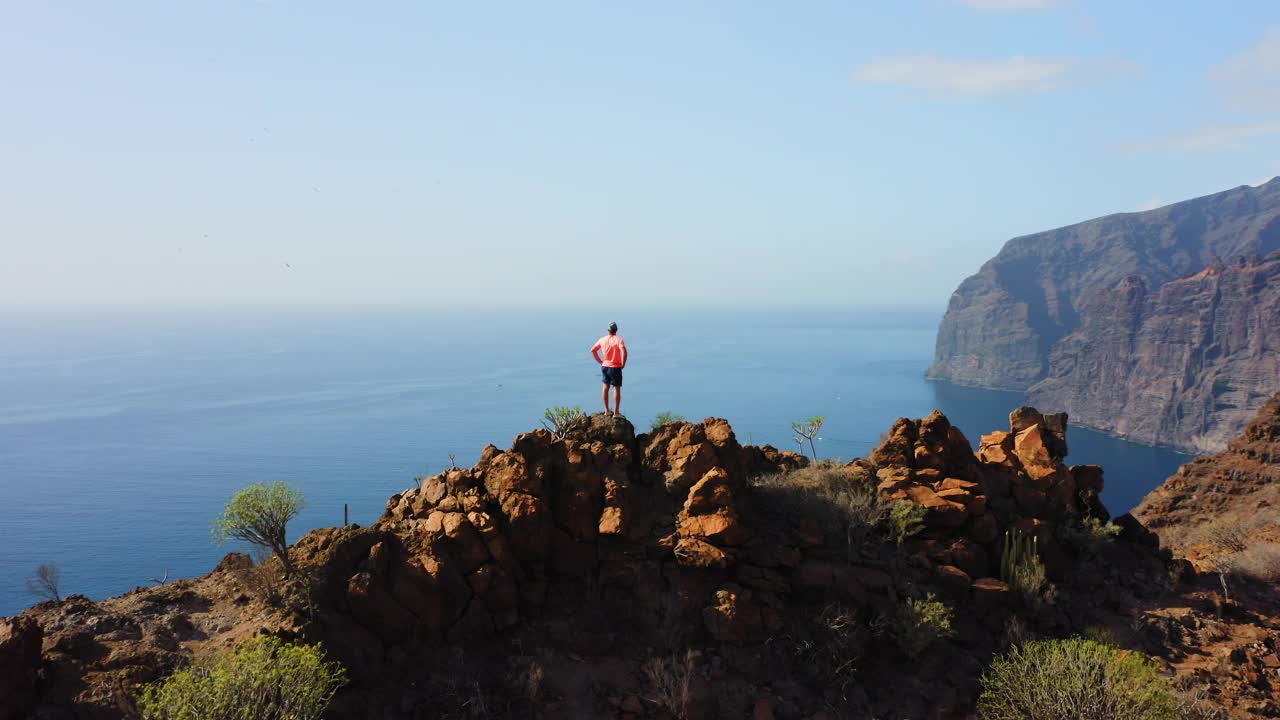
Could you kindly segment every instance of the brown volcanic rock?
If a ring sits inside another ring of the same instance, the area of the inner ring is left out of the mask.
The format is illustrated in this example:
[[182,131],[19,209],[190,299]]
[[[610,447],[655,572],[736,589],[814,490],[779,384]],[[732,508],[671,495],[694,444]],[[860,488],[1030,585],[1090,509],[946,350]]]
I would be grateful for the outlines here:
[[[1042,634],[1082,630],[1117,616],[1129,628],[1134,600],[1168,574],[1138,524],[1078,573],[1062,571],[1080,557],[1054,544],[1073,516],[1094,507],[1063,488],[1102,488],[1101,469],[1067,469],[1054,449],[1066,426],[1028,409],[1017,413],[1001,459],[976,457],[966,437],[940,413],[896,422],[888,440],[870,458],[841,467],[827,463],[778,478],[778,471],[806,467],[799,455],[740,446],[727,422],[678,423],[637,437],[624,419],[597,416],[560,441],[541,431],[520,435],[507,451],[488,446],[473,469],[452,468],[389,500],[386,511],[372,528],[321,529],[305,535],[290,551],[299,572],[293,581],[270,580],[282,597],[271,599],[245,558],[230,557],[211,575],[96,603],[80,598],[39,606],[26,614],[45,634],[36,718],[117,717],[120,698],[196,656],[263,632],[323,645],[353,676],[330,713],[335,718],[434,717],[462,709],[458,690],[498,694],[493,705],[521,718],[612,717],[657,691],[646,671],[655,661],[689,663],[692,717],[746,717],[765,694],[780,718],[812,718],[831,707],[857,717],[902,716],[903,698],[912,698],[910,717],[963,718],[974,709],[978,673],[998,650],[1010,615],[1027,611],[992,574],[1004,531],[1017,526],[1037,535],[1058,590],[1052,613],[1022,618]],[[931,646],[923,667],[874,637],[882,619],[896,614],[899,602],[929,592],[948,599],[959,638]],[[879,529],[842,526],[850,491],[877,487],[886,496],[925,506],[926,529],[900,546]],[[835,637],[848,657],[871,657],[847,696],[836,696],[805,653]],[[546,672],[544,687],[529,689],[534,661]],[[1013,498],[1037,497],[1034,515]]]
[[1203,451],[1219,449],[1240,431],[1267,396],[1280,389],[1280,326],[1271,321],[1279,299],[1280,179],[1261,186],[1239,188],[1145,212],[1120,214],[1013,240],[958,288],[940,325],[931,377],[969,385],[1027,390],[1033,404],[1068,410],[1076,422],[1149,442]]
[[37,674],[41,664],[41,652],[43,633],[39,625],[27,617],[20,616],[12,618],[0,618],[0,720],[14,720],[24,716],[25,712],[36,700]]

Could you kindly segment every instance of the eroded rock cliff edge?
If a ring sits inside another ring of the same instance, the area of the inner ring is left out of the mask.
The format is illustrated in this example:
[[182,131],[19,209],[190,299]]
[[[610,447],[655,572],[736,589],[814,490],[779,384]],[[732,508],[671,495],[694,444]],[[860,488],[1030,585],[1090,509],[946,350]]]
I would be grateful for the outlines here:
[[1280,384],[1280,178],[1258,187],[1245,186],[1145,212],[1117,214],[1013,240],[956,290],[940,326],[930,377],[961,384],[1026,391],[1032,404],[1048,409],[1067,411],[1075,422],[1145,442],[1201,452],[1222,450]]
[[[334,718],[547,718],[828,720],[869,717],[928,719],[971,718],[987,663],[1021,639],[1103,631],[1124,645],[1156,656],[1184,690],[1202,689],[1234,718],[1280,712],[1268,674],[1256,670],[1280,662],[1280,642],[1263,618],[1246,613],[1227,623],[1216,577],[1182,565],[1133,517],[1116,518],[1116,533],[1096,533],[1109,516],[1098,500],[1104,477],[1098,466],[1068,466],[1066,417],[1019,408],[1006,429],[982,436],[977,448],[940,413],[897,421],[867,459],[812,464],[792,453],[740,445],[726,420],[676,423],[639,436],[625,420],[599,415],[561,438],[541,430],[518,436],[507,450],[487,447],[475,467],[450,469],[392,498],[374,526],[316,529],[291,547],[296,576],[286,581],[242,555],[231,554],[211,574],[96,602],[80,596],[42,604],[0,623],[0,719],[128,718],[137,689],[195,658],[261,633],[321,645],[352,677],[331,708]],[[1002,579],[1002,549],[1017,532],[1034,539],[1053,591],[1029,597]],[[922,633],[910,608],[921,602],[945,604],[952,631]],[[1244,658],[1202,673],[1203,648]]]

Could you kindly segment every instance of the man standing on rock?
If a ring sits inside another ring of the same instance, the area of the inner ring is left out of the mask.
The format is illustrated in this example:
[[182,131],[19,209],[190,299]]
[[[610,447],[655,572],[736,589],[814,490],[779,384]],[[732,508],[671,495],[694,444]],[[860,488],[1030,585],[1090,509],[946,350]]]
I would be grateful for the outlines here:
[[[620,415],[622,372],[628,358],[628,352],[623,338],[617,335],[617,323],[611,322],[608,326],[608,334],[600,338],[591,349],[592,356],[602,367],[603,378],[602,397],[606,414]],[[609,391],[612,385],[614,397],[613,409],[610,410]]]

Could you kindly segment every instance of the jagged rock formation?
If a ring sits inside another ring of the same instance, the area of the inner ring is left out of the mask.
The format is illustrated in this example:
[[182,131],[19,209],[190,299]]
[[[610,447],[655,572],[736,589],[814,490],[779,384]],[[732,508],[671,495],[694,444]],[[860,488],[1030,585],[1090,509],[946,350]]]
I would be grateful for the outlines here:
[[[372,528],[319,529],[291,548],[299,578],[263,587],[246,557],[232,554],[212,574],[95,603],[81,597],[36,606],[16,620],[24,639],[11,644],[0,631],[0,707],[21,707],[41,719],[123,717],[136,686],[168,673],[187,657],[263,632],[320,643],[350,671],[353,682],[334,703],[335,718],[475,717],[462,708],[504,707],[485,717],[664,719],[677,712],[659,700],[671,674],[689,680],[682,717],[833,720],[842,717],[961,718],[972,712],[984,664],[1006,646],[1011,630],[1061,636],[1101,625],[1145,647],[1155,641],[1134,634],[1132,614],[1168,592],[1166,560],[1154,536],[1126,516],[1117,542],[1082,542],[1083,518],[1104,518],[1101,468],[1066,465],[1066,417],[1023,408],[1010,415],[1010,429],[984,436],[977,452],[941,413],[895,423],[886,441],[864,460],[815,468],[795,454],[740,446],[727,422],[677,423],[637,437],[627,421],[599,415],[561,440],[542,430],[519,436],[508,450],[487,447],[475,468],[448,470],[393,498]],[[999,575],[1004,533],[1014,527],[1034,537],[1057,590],[1051,605],[1027,604]],[[904,600],[936,593],[954,609],[954,639],[938,639],[920,656],[910,655],[897,634]],[[884,531],[876,502],[923,507],[924,529],[900,544]],[[43,634],[43,653],[34,664],[29,649]],[[850,498],[869,492],[871,504]]]
[[1145,212],[1113,215],[1060,229],[1014,239],[955,291],[940,327],[930,377],[963,384],[1027,391],[1032,404],[1068,411],[1076,422],[1142,441],[1198,451],[1216,451],[1238,434],[1267,396],[1280,389],[1280,324],[1275,323],[1280,287],[1280,178],[1256,188],[1247,186]]

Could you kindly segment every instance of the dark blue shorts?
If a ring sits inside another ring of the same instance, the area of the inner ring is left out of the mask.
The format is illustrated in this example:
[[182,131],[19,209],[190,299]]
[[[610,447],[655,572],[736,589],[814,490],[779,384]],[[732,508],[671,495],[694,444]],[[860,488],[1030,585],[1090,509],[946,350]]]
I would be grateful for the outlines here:
[[604,384],[620,388],[622,385],[622,368],[610,367],[602,367],[603,377]]

